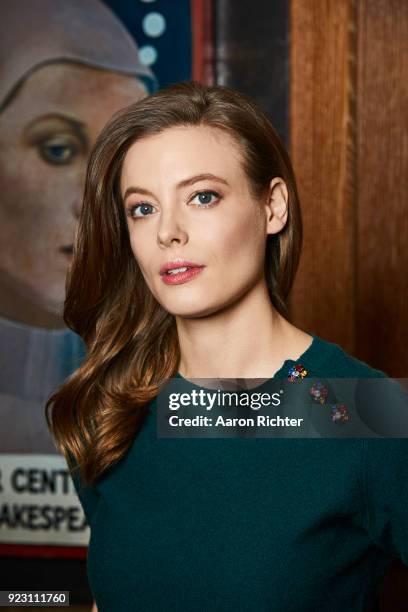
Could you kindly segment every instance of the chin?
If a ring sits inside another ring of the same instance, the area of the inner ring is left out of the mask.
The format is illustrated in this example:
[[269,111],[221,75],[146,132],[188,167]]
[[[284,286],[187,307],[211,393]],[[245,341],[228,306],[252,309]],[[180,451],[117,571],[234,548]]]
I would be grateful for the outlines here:
[[36,305],[45,312],[53,316],[62,316],[65,297],[65,288],[58,283],[55,283],[50,286],[44,287],[44,291],[41,293],[33,292],[33,300]]
[[186,304],[185,302],[181,304],[162,304],[164,309],[172,315],[180,318],[189,319],[201,318],[215,314],[223,309],[222,305],[201,301],[196,303]]

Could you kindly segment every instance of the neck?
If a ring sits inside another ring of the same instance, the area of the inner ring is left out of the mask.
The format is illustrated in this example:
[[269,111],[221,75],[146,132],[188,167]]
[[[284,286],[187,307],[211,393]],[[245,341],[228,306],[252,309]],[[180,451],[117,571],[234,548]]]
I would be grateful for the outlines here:
[[176,317],[181,356],[179,368],[180,374],[186,378],[268,378],[273,376],[282,366],[285,359],[295,359],[301,353],[299,340],[294,333],[298,330],[279,314],[271,303],[265,281],[245,295],[237,302],[223,310],[209,316],[198,318],[186,318]]

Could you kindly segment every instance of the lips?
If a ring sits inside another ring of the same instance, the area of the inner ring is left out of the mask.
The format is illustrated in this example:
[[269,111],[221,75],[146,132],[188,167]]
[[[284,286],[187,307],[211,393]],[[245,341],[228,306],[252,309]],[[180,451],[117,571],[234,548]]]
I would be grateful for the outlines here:
[[163,265],[160,269],[160,274],[164,283],[170,285],[174,285],[186,283],[201,273],[205,266],[187,260],[177,259]]
[[160,276],[163,282],[168,285],[179,285],[188,282],[194,278],[198,275],[201,274],[204,269],[204,266],[200,267],[190,268],[183,268],[184,271],[176,271],[173,273],[166,273]]
[[204,266],[197,263],[185,260],[179,259],[171,262],[165,263],[160,269],[160,275],[166,275],[171,276],[180,273],[186,272],[192,269],[203,268]]

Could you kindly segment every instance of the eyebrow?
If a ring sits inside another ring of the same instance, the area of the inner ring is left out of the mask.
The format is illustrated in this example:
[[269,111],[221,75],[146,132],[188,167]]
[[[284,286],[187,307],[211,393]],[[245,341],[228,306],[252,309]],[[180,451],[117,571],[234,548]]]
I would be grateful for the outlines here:
[[[228,182],[224,179],[210,173],[205,173],[196,175],[183,180],[176,184],[176,188],[180,189],[181,188],[192,185],[197,182],[204,180],[213,180],[219,182],[228,186]],[[150,196],[155,197],[153,193],[146,189],[141,187],[131,186],[126,189],[123,199],[125,201],[130,194],[137,193]]]
[[72,130],[76,132],[78,136],[82,139],[84,144],[88,143],[85,131],[85,124],[82,122],[67,115],[60,113],[51,113],[34,118],[25,128],[23,134],[27,136],[32,129],[38,127],[35,125],[44,121],[55,120],[63,122],[68,124]]

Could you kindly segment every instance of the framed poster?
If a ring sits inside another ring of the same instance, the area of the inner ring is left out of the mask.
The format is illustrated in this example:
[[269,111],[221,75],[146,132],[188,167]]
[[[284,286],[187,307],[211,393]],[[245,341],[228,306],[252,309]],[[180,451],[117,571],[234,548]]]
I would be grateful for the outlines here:
[[[85,558],[89,532],[64,459],[55,446],[47,427],[44,409],[48,397],[80,365],[86,350],[81,338],[67,328],[62,317],[66,274],[71,261],[74,236],[81,205],[85,169],[91,148],[104,124],[116,110],[172,82],[193,78],[209,83],[212,79],[212,3],[206,0],[154,1],[92,0],[82,3],[71,0],[4,0],[0,8],[2,59],[0,63],[0,183],[4,194],[1,210],[2,230],[0,276],[0,557]],[[23,167],[25,181],[20,180]]]

